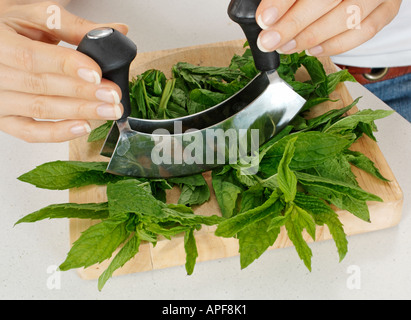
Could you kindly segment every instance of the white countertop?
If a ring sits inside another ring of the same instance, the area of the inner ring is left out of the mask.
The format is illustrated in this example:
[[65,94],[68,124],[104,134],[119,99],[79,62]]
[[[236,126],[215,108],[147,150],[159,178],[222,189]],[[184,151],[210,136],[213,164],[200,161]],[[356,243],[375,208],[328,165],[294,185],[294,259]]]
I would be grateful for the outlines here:
[[[411,299],[411,278],[409,274],[411,263],[411,172],[409,165],[411,150],[411,124],[396,114],[377,122],[380,131],[376,134],[380,146],[404,193],[403,219],[397,227],[377,232],[349,237],[349,251],[344,261],[339,263],[333,241],[318,242],[310,245],[313,251],[313,270],[309,273],[293,248],[274,250],[268,252],[246,269],[241,271],[238,257],[198,263],[192,276],[186,276],[184,266],[117,277],[109,281],[102,292],[98,292],[96,281],[81,280],[74,270],[60,274],[60,288],[50,290],[50,266],[58,265],[63,262],[69,249],[69,229],[67,220],[45,221],[13,227],[14,223],[23,216],[51,204],[68,202],[68,192],[42,190],[18,181],[18,176],[45,162],[68,159],[68,144],[28,144],[0,132],[0,144],[2,148],[0,195],[1,220],[0,227],[0,299]],[[226,10],[229,0],[159,0],[155,1],[139,0],[74,0],[68,8],[78,15],[101,22],[117,21],[129,24],[131,30],[129,35],[138,45],[140,52],[167,49],[244,38],[241,30],[226,17]],[[385,109],[389,108],[360,85],[349,83],[348,88],[353,97],[363,96],[359,108]],[[352,266],[361,272],[361,287],[355,290],[347,286]]]

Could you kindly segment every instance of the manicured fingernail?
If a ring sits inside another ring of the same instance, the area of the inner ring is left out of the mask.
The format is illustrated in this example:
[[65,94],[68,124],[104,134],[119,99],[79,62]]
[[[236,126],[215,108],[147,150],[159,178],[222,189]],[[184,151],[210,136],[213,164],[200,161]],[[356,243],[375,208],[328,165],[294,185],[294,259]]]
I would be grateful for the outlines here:
[[86,124],[82,125],[76,125],[74,126],[70,129],[71,133],[77,136],[82,136],[87,134],[91,132],[91,128],[90,125]]
[[97,109],[97,113],[100,117],[104,119],[115,120],[121,118],[122,114],[122,113],[121,109],[119,105],[103,104],[104,105],[100,105]]
[[324,50],[322,46],[318,46],[314,47],[310,49],[305,51],[308,56],[316,56],[321,54],[325,51]]
[[292,40],[282,46],[280,49],[277,49],[277,52],[282,54],[285,53],[286,53],[296,48],[297,46],[297,44],[295,40]]
[[270,52],[275,50],[280,42],[281,42],[281,36],[278,32],[274,31],[269,31],[262,33],[259,37],[257,41],[257,45],[261,51],[266,52]]
[[111,103],[116,105],[120,104],[120,98],[118,94],[115,90],[111,89],[100,89],[96,91],[96,98],[104,102]]
[[262,14],[257,17],[257,22],[260,27],[264,30],[268,28],[276,22],[278,18],[278,9],[275,7],[270,7],[266,9],[265,9]]
[[96,84],[100,84],[101,82],[101,78],[99,74],[96,71],[88,69],[82,68],[77,71],[78,76],[84,80],[88,82]]

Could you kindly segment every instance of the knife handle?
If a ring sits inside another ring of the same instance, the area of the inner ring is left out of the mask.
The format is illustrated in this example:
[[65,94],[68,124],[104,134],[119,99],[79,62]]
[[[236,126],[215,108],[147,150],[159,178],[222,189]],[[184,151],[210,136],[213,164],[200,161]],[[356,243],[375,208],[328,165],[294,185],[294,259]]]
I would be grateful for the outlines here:
[[256,12],[261,0],[232,0],[229,5],[228,10],[228,14],[231,19],[232,20],[240,25],[245,34],[252,52],[256,67],[259,71],[269,71],[276,70],[280,64],[280,56],[276,51],[267,53],[261,51],[257,45],[257,40],[259,35],[262,30],[257,23],[256,18]]
[[122,98],[121,102],[123,106],[124,110],[121,120],[122,120],[130,116],[131,112],[131,108],[129,90],[129,77],[130,65],[136,56],[137,54],[137,47],[130,39],[115,29],[102,27],[91,31],[83,38],[78,47],[77,50],[90,57],[99,65],[102,70],[102,77],[115,83],[121,88],[122,94]]

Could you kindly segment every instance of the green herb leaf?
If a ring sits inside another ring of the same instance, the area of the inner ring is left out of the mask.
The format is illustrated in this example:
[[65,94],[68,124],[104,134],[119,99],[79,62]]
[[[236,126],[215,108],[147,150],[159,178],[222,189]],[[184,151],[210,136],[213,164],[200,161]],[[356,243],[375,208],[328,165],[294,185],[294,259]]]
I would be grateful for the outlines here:
[[296,174],[298,180],[308,192],[334,204],[336,206],[341,209],[347,210],[355,215],[359,218],[365,221],[370,222],[369,210],[366,201],[377,201],[382,202],[382,199],[377,196],[367,192],[358,187],[342,182],[322,177],[306,174],[298,171]]
[[294,155],[289,165],[290,169],[295,171],[307,169],[314,167],[322,163],[327,159],[331,158],[340,153],[351,145],[352,141],[348,140],[343,137],[314,131],[291,134],[285,137],[273,144],[267,149],[265,149],[265,154],[260,164],[260,172],[262,172],[264,176],[271,176],[277,173],[277,169],[285,151],[286,146],[291,139],[298,137],[297,141],[295,143],[295,148]]
[[330,206],[326,204],[320,199],[316,197],[303,194],[304,193],[297,193],[295,200],[295,203],[300,207],[312,213],[315,220],[316,224],[321,225],[327,225],[330,232],[336,245],[341,262],[345,257],[348,251],[348,243],[346,235],[344,231],[343,226],[339,219],[338,215],[332,210]]
[[104,185],[110,182],[126,179],[125,177],[121,177],[106,173],[106,170],[108,163],[104,162],[90,162],[68,161],[56,161],[54,162],[46,163],[39,166],[18,178],[21,181],[29,183],[39,188],[54,190],[62,190],[90,185]]
[[235,214],[235,210],[237,205],[237,200],[243,189],[237,181],[236,181],[232,171],[226,172],[224,176],[222,175],[218,175],[218,171],[213,171],[212,176],[212,182],[213,188],[215,192],[216,198],[222,212],[223,218],[229,218]]
[[109,132],[112,127],[114,121],[107,121],[102,125],[91,131],[88,138],[88,142],[94,142],[102,140],[104,140],[107,136]]
[[350,74],[348,70],[342,70],[331,74],[327,76],[328,80],[328,94],[330,94],[335,91],[338,84],[344,82],[348,81],[351,82],[357,82],[355,78]]
[[259,206],[239,214],[229,219],[222,221],[218,226],[215,233],[218,236],[229,238],[234,236],[241,231],[251,225],[271,215],[276,215],[280,213],[284,207],[280,200],[277,192],[273,192],[269,199],[261,205]]
[[200,205],[206,202],[210,199],[210,191],[207,182],[201,174],[197,174],[192,176],[179,178],[173,178],[168,181],[172,183],[178,184],[181,190],[181,194],[178,201],[179,204],[190,205]]
[[360,152],[350,151],[352,150],[346,150],[345,155],[346,159],[352,164],[358,168],[363,170],[368,173],[381,180],[384,181],[388,182],[389,180],[384,177],[380,172],[378,168],[377,168],[372,160],[371,160],[366,156]]
[[73,246],[68,254],[67,259],[59,266],[60,270],[65,271],[70,269],[83,267],[86,268],[97,263],[100,263],[111,257],[114,251],[128,238],[129,234],[126,229],[126,223],[129,216],[121,216],[107,219],[97,224],[92,226],[81,234],[80,238],[74,242]]
[[376,120],[384,118],[392,114],[394,111],[380,110],[374,110],[369,109],[360,111],[355,114],[345,117],[335,123],[325,130],[325,132],[333,134],[338,133],[340,134],[346,131],[352,131],[356,129],[358,125],[362,124],[375,125],[372,123]]
[[139,237],[135,234],[123,247],[114,258],[107,269],[102,273],[98,280],[98,290],[101,291],[105,285],[107,281],[111,278],[113,274],[116,270],[121,268],[136,255],[139,251],[141,241]]
[[17,221],[15,225],[22,223],[30,223],[39,221],[47,219],[55,219],[66,218],[70,219],[74,218],[81,219],[104,219],[109,216],[108,203],[95,203],[83,204],[67,203],[65,204],[61,204],[51,205],[28,215]]
[[280,229],[273,229],[269,231],[266,231],[272,219],[272,216],[267,216],[266,218],[258,221],[248,226],[238,233],[239,244],[240,260],[241,269],[245,269],[247,267],[257,259],[270,247],[274,244],[277,238],[280,233]]
[[296,137],[290,140],[289,140],[287,144],[282,158],[278,167],[278,174],[277,179],[279,187],[283,193],[286,202],[290,202],[294,200],[297,189],[297,179],[294,173],[290,170],[289,166],[294,155],[295,149],[295,143],[298,137]]
[[287,231],[287,235],[293,244],[300,258],[311,272],[311,264],[312,252],[310,248],[302,236],[302,232],[304,228],[299,218],[297,210],[294,210],[296,216],[295,218],[287,219],[285,223],[285,227]]
[[194,234],[194,229],[191,229],[185,233],[184,242],[184,246],[186,254],[186,262],[185,267],[188,275],[192,275],[195,265],[198,254],[195,237]]
[[141,187],[141,182],[134,179],[130,179],[128,180],[120,181],[116,183],[110,183],[107,188],[107,192],[110,215],[111,216],[123,215],[129,213],[137,213],[143,215],[159,218],[165,217],[162,209],[166,207],[164,203],[154,198],[155,197],[145,189]]
[[162,209],[162,216],[159,221],[169,221],[167,222],[173,221],[178,223],[184,226],[209,225],[209,226],[218,224],[222,221],[221,217],[214,215],[210,216],[200,215],[196,215],[192,209],[183,205],[168,204],[167,207]]

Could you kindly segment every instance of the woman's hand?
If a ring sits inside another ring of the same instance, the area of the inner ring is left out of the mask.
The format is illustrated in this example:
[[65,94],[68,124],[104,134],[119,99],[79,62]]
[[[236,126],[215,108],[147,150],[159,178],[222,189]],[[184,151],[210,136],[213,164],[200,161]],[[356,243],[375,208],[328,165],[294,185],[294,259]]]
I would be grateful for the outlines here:
[[[58,142],[67,141],[89,133],[90,126],[87,120],[115,120],[121,117],[123,109],[120,103],[121,91],[117,85],[102,78],[101,69],[91,58],[74,50],[57,45],[61,40],[77,46],[88,31],[103,26],[85,20],[71,14],[60,6],[61,18],[61,29],[50,29],[47,22],[50,17],[50,6],[57,6],[55,2],[42,2],[28,5],[9,5],[0,15],[0,130],[29,142]],[[128,28],[121,24],[108,24],[126,35]]]
[[373,37],[385,26],[390,23],[399,12],[402,0],[279,0],[262,0],[257,12],[257,22],[263,30],[260,35],[258,43],[260,50],[267,52],[276,50],[281,53],[292,53],[307,50],[308,54],[316,56],[330,56],[339,54],[355,48]]

